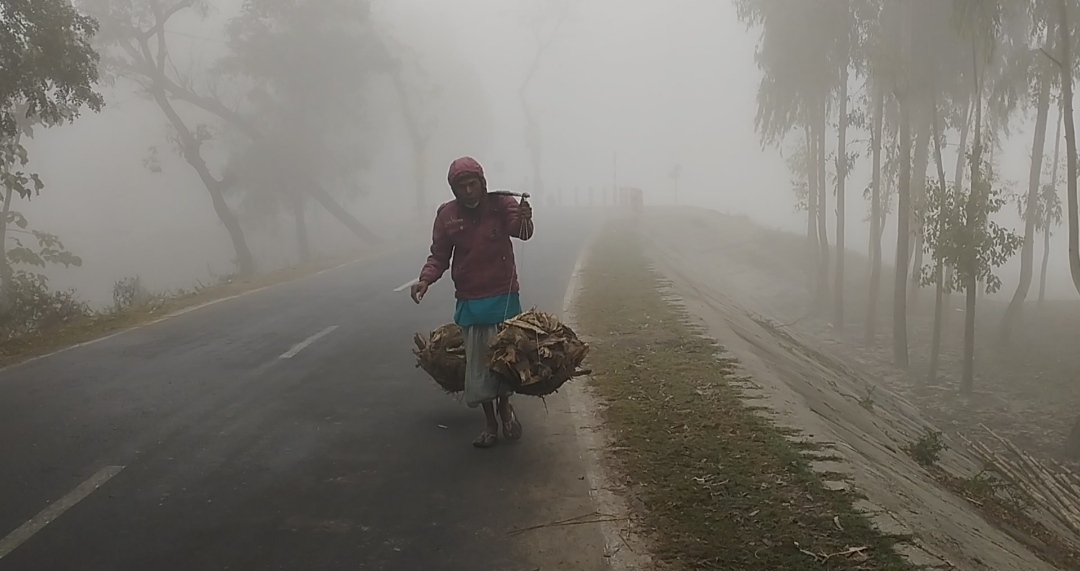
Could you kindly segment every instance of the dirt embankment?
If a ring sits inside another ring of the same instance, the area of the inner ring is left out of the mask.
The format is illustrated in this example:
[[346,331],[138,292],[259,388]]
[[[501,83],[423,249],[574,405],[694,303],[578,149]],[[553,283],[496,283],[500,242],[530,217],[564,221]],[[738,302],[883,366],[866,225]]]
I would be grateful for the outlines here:
[[[889,533],[909,534],[916,539],[907,554],[914,563],[945,569],[1038,571],[1055,568],[1034,554],[1038,542],[1026,540],[1021,534],[1010,534],[988,522],[976,505],[943,487],[933,475],[909,457],[906,448],[935,428],[915,404],[894,392],[899,374],[891,373],[892,379],[883,379],[883,370],[836,339],[828,340],[814,334],[815,324],[792,324],[804,319],[807,296],[805,273],[791,261],[798,242],[777,240],[775,233],[743,220],[701,210],[656,210],[642,217],[640,230],[651,258],[690,312],[705,328],[707,333],[729,351],[755,385],[750,394],[762,400],[778,423],[798,430],[811,441],[833,445],[840,461],[823,462],[815,467],[820,472],[850,474],[850,484],[867,499],[859,506]],[[959,478],[971,478],[984,467],[952,442],[939,461],[942,467]],[[1047,528],[1066,535],[1053,521],[1036,514]]]

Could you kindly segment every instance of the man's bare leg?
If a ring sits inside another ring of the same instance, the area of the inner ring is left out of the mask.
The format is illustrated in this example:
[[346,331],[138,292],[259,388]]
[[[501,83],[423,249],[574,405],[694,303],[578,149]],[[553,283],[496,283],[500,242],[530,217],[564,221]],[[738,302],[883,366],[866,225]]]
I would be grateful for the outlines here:
[[486,419],[486,429],[474,440],[473,445],[479,448],[488,448],[494,446],[497,441],[499,430],[499,426],[494,403],[490,402],[486,402],[482,404]]
[[513,406],[511,405],[509,396],[501,397],[497,400],[499,415],[502,420],[504,435],[509,440],[516,440],[520,438],[522,434],[522,427],[516,416]]

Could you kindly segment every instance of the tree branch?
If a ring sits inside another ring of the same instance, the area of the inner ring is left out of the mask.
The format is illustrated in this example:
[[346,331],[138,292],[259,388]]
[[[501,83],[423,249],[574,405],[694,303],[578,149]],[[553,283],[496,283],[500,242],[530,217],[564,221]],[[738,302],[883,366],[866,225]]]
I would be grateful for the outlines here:
[[1044,48],[1040,47],[1039,51],[1058,67],[1063,69],[1064,65],[1057,59]]
[[542,57],[553,42],[559,30],[569,15],[571,8],[567,4],[567,8],[561,12],[550,35],[545,42],[540,32],[542,24],[536,27],[533,34],[537,44],[537,50],[531,66],[519,90],[520,97],[524,100],[524,95],[535,74],[538,70]]

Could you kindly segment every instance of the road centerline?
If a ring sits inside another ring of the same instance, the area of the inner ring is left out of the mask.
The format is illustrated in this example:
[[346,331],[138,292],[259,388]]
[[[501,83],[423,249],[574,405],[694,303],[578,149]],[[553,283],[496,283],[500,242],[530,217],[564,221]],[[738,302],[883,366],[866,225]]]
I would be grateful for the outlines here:
[[124,466],[107,466],[83,482],[78,486],[58,500],[52,503],[32,518],[0,540],[0,559],[8,555],[23,543],[76,504],[85,498],[120,472]]
[[294,357],[306,348],[323,337],[336,330],[339,326],[330,326],[316,334],[295,345],[288,351],[280,356],[280,359],[290,359]]

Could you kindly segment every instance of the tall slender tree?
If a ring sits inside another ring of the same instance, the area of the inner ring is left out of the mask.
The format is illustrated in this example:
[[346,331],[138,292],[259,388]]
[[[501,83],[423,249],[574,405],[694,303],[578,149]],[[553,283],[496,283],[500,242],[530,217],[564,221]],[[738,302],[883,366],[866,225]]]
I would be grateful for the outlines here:
[[1063,108],[1059,100],[1058,105],[1058,115],[1054,149],[1054,158],[1050,175],[1050,182],[1043,186],[1039,200],[1039,225],[1038,229],[1043,235],[1043,255],[1041,264],[1038,300],[1038,307],[1042,306],[1045,300],[1047,272],[1050,257],[1051,247],[1050,240],[1053,228],[1060,225],[1063,219],[1063,211],[1058,190],[1058,180],[1061,141],[1062,137]]
[[1069,266],[1074,286],[1080,294],[1080,215],[1078,211],[1077,186],[1077,150],[1073,103],[1073,65],[1071,15],[1067,0],[1059,0],[1059,18],[1058,25],[1059,43],[1061,47],[1060,58],[1057,63],[1061,76],[1064,124],[1066,147],[1067,214],[1068,220]]
[[760,29],[761,34],[755,57],[756,63],[763,73],[757,96],[757,115],[755,121],[763,145],[780,145],[793,130],[801,127],[809,138],[813,163],[810,190],[814,197],[810,209],[816,225],[817,275],[814,299],[816,308],[820,311],[825,309],[830,300],[829,285],[828,201],[826,129],[831,102],[838,84],[839,68],[835,60],[842,22],[836,17],[835,3],[829,3],[824,10],[820,4],[788,0],[777,2],[762,0],[737,0],[738,16],[750,28]]
[[878,299],[881,279],[882,251],[880,238],[883,224],[882,185],[882,145],[885,93],[879,82],[875,82],[874,88],[871,133],[872,172],[870,224],[870,262],[871,268],[864,334],[864,343],[869,346],[874,343],[876,332],[876,321],[878,310]]
[[894,364],[901,369],[907,369],[909,365],[907,317],[907,292],[911,205],[911,173],[912,139],[911,124],[912,84],[911,77],[913,42],[914,6],[912,2],[906,2],[903,8],[902,20],[903,68],[901,84],[897,92],[897,98],[901,109],[900,126],[900,179],[898,191],[896,258],[894,269],[893,332],[893,344]]
[[1036,117],[1029,172],[1029,184],[1024,203],[1025,225],[1023,246],[1021,252],[1021,268],[1019,282],[1003,317],[999,333],[999,343],[1005,346],[1009,343],[1012,331],[1018,322],[1032,282],[1035,238],[1038,222],[1038,210],[1041,188],[1040,180],[1042,171],[1047,125],[1050,105],[1051,75],[1045,73],[1037,86]]

